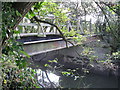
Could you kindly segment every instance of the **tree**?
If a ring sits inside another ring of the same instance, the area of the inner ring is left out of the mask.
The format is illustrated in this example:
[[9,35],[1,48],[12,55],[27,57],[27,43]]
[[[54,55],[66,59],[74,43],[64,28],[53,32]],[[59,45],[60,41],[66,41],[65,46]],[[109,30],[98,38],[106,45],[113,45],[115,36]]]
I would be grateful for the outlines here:
[[[26,12],[21,12],[25,10],[23,9],[18,8],[18,10],[17,10],[13,9],[17,6],[12,6],[15,4],[11,2],[5,2],[3,3],[2,4],[2,39],[3,37],[2,46],[2,55],[0,59],[0,67],[2,75],[2,87],[5,88],[9,88],[13,89],[20,88],[24,88],[24,89],[37,87],[39,86],[34,76],[35,74],[35,70],[34,70],[29,67],[28,68],[27,60],[21,56],[22,53],[26,55],[29,57],[29,55],[27,55],[28,54],[24,52],[21,46],[21,43],[20,43],[16,41],[16,37],[13,36],[13,34],[16,34],[20,32],[18,30],[18,32],[14,30],[16,25],[23,17]],[[20,15],[19,11],[20,12],[22,13]],[[24,4],[26,3],[22,3],[20,4]],[[30,5],[31,7],[31,4]],[[19,10],[20,9],[20,11]]]

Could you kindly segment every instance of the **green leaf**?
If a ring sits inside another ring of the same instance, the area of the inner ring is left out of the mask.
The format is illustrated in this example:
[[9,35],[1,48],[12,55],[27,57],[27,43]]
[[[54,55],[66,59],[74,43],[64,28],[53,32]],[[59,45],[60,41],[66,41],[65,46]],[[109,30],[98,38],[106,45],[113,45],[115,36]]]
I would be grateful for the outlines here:
[[19,34],[21,32],[19,31],[14,30],[14,34]]
[[46,64],[43,66],[47,67],[50,65]]
[[29,58],[31,57],[24,51],[21,51],[19,52],[23,54]]
[[53,62],[57,63],[57,60],[48,60],[48,62]]
[[17,10],[16,12],[17,16],[23,17],[22,16]]

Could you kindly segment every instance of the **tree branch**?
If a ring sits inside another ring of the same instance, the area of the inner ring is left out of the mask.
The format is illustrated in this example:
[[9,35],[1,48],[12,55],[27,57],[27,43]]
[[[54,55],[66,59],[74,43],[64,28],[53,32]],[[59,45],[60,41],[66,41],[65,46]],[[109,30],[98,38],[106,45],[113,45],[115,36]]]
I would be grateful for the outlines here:
[[104,3],[106,2],[100,2],[107,6],[114,12],[118,15],[120,15],[120,13],[119,13],[109,6],[109,4]]
[[43,23],[45,23],[49,24],[54,27],[58,30],[61,36],[65,42],[66,43],[66,47],[68,47],[68,43],[66,42],[68,42],[74,46],[74,44],[66,39],[65,37],[57,25],[54,24],[47,21],[45,21],[38,19],[36,16],[32,17],[36,20],[35,21]]
[[[14,30],[18,25],[22,19],[23,19],[26,14],[30,9],[32,6],[33,4],[34,6],[35,2],[27,2],[29,3],[25,2],[27,3],[13,3],[13,7],[11,8],[15,8],[14,9],[19,11],[21,13],[22,17],[19,17],[19,15],[16,19],[17,22],[16,23],[12,28],[8,28],[7,32],[8,36],[8,37],[3,38],[2,43],[2,47],[3,49],[6,45],[6,40],[9,40],[10,38],[13,34],[13,32],[10,32],[9,29],[10,29]],[[19,7],[17,6],[22,6],[23,4],[24,7]],[[24,6],[24,5],[25,5],[26,6]]]
[[54,85],[53,81],[52,83],[48,76],[46,69],[45,72],[47,78],[50,83],[52,88],[55,88]]
[[111,31],[112,29],[110,26],[109,20],[106,15],[104,10],[103,9],[99,4],[97,4],[99,3],[94,1],[101,10],[103,13],[107,22],[110,29]]

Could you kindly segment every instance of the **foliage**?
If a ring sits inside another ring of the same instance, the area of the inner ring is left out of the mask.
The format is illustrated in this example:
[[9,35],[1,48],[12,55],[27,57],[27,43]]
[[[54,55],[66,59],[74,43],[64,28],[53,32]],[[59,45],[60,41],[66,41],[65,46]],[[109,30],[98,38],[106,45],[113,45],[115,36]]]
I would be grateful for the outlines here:
[[[2,67],[1,65],[2,69],[3,76],[2,74],[3,78],[3,83],[2,81],[3,88],[22,88],[26,89],[28,88],[32,88],[36,87],[35,71],[32,69],[28,67],[23,66],[23,68],[19,68],[22,66],[18,64],[18,65],[16,64],[15,59],[19,59],[18,58],[14,58],[14,57],[10,55],[11,56],[6,55],[2,55],[2,61],[1,59]],[[21,64],[23,64],[23,61],[21,61]]]
[[[36,16],[40,19],[43,20],[48,21],[57,25],[64,34],[65,37],[71,37],[80,44],[84,38],[76,30],[75,32],[76,28],[72,28],[69,32],[68,29],[67,27],[66,27],[69,20],[73,25],[76,25],[77,23],[76,19],[80,16],[85,16],[92,13],[96,16],[99,17],[97,18],[99,22],[97,23],[96,21],[97,26],[99,29],[99,34],[105,35],[107,37],[105,38],[110,45],[112,53],[112,58],[108,58],[114,60],[119,60],[120,56],[120,51],[119,53],[120,46],[120,42],[119,33],[120,35],[119,28],[119,22],[116,18],[116,16],[117,16],[119,20],[119,12],[120,4],[109,7],[108,5],[104,4],[103,6],[97,3],[97,8],[94,7],[92,10],[92,6],[93,7],[91,3],[87,4],[86,3],[82,3],[82,7],[79,7],[78,3],[75,3],[74,5],[70,3],[66,4],[68,6],[62,5],[60,4],[62,3],[54,2],[37,2],[31,9],[26,16],[27,18],[31,20],[31,22],[35,22],[36,21],[32,21],[33,17]],[[35,70],[32,69],[27,66],[29,66],[26,59],[21,56],[21,54],[25,54],[27,58],[31,57],[25,53],[21,46],[22,44],[17,42],[16,39],[18,37],[14,37],[13,34],[18,34],[21,32],[13,30],[12,31],[12,27],[15,25],[16,21],[16,16],[21,16],[21,14],[17,11],[15,11],[12,7],[12,3],[3,3],[2,8],[3,14],[2,12],[3,18],[2,16],[3,21],[2,26],[2,39],[10,37],[10,39],[5,41],[6,42],[6,46],[3,46],[2,54],[0,62],[2,71],[2,84],[3,88],[22,88],[26,89],[31,88],[38,87],[37,82],[34,76],[36,75]],[[79,57],[85,56],[92,61],[96,59],[96,57],[92,56],[90,50],[92,49],[86,47],[82,53],[80,54],[83,54]],[[73,75],[76,71],[77,70],[69,70],[61,72],[64,75],[69,76]],[[58,63],[58,61],[56,60],[49,60],[50,63]],[[50,16],[51,14],[53,17],[53,19],[49,19],[46,17]],[[105,18],[103,23],[101,19],[99,19],[99,18],[103,18]],[[45,67],[49,67],[49,65],[45,63]],[[69,11],[72,16],[68,15]],[[87,29],[85,32],[89,33],[88,32]],[[85,25],[88,23],[84,23]],[[87,70],[84,72],[88,72]],[[52,20],[54,19],[55,21]],[[98,8],[99,6],[99,10]]]
[[101,13],[99,13],[99,16],[102,18],[104,18],[104,22],[99,22],[98,24],[100,25],[98,25],[100,33],[104,35],[103,39],[108,43],[109,43],[109,44],[111,48],[111,55],[113,51],[114,52],[120,51],[119,50],[120,42],[119,33],[120,35],[119,28],[119,11],[120,7],[119,2],[113,3],[105,2],[107,3],[103,2],[99,3],[96,2],[96,4],[99,8]]
[[9,88],[13,89],[14,87],[14,89],[18,88],[25,89],[38,87],[37,80],[36,82],[35,75],[35,70],[34,70],[29,67],[28,68],[27,60],[20,55],[24,54],[28,57],[30,56],[28,55],[23,50],[21,45],[23,45],[15,40],[18,38],[12,35],[14,34],[18,34],[20,32],[18,31],[12,30],[12,27],[15,25],[16,21],[16,16],[21,16],[21,14],[17,11],[13,9],[15,8],[12,8],[12,3],[8,2],[4,2],[3,4],[2,2],[2,36],[3,40],[4,38],[8,38],[10,39],[6,40],[6,45],[1,48],[3,48],[2,53],[1,59],[0,62],[1,66],[0,66],[2,70],[2,87],[4,88],[8,88],[9,90]]
[[[60,28],[61,31],[64,35],[64,37],[72,37],[74,36],[73,40],[81,42],[82,39],[84,39],[78,36],[80,36],[76,30],[75,32],[75,28],[71,28],[73,29],[69,31],[67,25],[68,25],[68,21],[72,20],[67,16],[68,11],[69,13],[69,8],[64,7],[63,8],[61,3],[49,1],[50,2],[39,2],[34,5],[31,9],[32,10],[28,12],[26,16],[27,18],[31,20],[31,23],[32,22],[36,22],[34,21],[33,21],[32,20],[34,16],[36,16],[41,20],[47,21],[56,25]],[[50,32],[54,29],[52,28],[51,28]],[[52,19],[49,19],[50,18]]]

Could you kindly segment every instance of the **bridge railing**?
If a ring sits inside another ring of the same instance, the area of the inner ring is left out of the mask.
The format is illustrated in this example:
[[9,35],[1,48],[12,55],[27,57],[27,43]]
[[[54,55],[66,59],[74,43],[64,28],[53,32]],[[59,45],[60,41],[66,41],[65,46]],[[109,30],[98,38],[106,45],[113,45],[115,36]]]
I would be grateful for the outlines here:
[[[35,23],[30,23],[30,20],[26,18],[23,19],[23,20],[18,26],[16,30],[20,30],[20,33],[37,33],[38,36],[45,37],[46,36],[45,33],[50,33],[59,34],[58,30],[54,27],[48,24],[42,23],[37,24]],[[69,21],[65,24],[67,25],[64,25],[68,30],[69,31],[73,29],[77,31],[79,34],[84,34],[82,35],[87,34],[93,34],[95,30],[93,29],[92,24],[90,19],[90,21],[80,20],[82,19],[77,19],[76,22],[77,22],[76,25],[72,25],[71,21]],[[55,22],[54,18],[53,20],[53,24]]]
[[51,33],[58,34],[60,33],[56,30],[57,29],[49,24],[41,23],[38,24],[34,23],[30,23],[30,21],[25,18],[23,20],[18,26],[16,30],[20,30],[20,33],[37,33],[39,37],[40,36],[41,36],[45,37],[45,33]]

